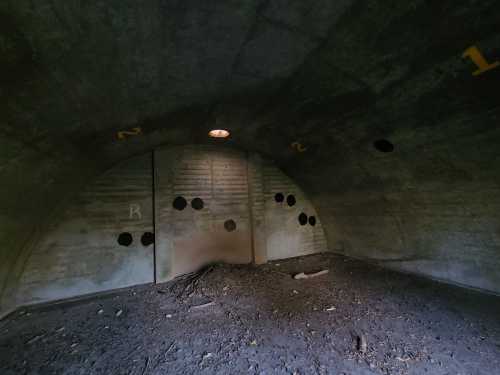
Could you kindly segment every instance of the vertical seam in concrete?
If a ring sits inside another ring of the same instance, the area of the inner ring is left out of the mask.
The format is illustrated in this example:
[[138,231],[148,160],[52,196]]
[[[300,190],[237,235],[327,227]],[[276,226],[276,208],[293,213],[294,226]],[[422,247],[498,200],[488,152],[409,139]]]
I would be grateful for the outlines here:
[[248,199],[249,221],[250,229],[252,261],[255,265],[256,261],[255,256],[255,237],[254,239],[255,233],[254,227],[253,208],[253,198],[254,194],[252,186],[251,175],[249,170],[250,166],[249,159],[250,161],[250,154],[246,151],[246,167],[247,165],[246,171],[247,177]]
[[216,231],[217,229],[218,228],[214,228],[214,220],[215,222],[214,213],[214,202],[216,198],[215,196],[214,189],[215,180],[214,177],[214,158],[213,154],[209,154],[210,168],[210,193],[211,195],[209,208],[210,206],[210,226],[209,226],[211,231]]
[[152,179],[152,226],[154,238],[153,247],[153,268],[154,284],[158,283],[157,282],[157,268],[156,261],[157,263],[156,248],[156,242],[157,238],[156,233],[156,193],[157,189],[156,188],[156,177],[155,154],[155,150],[153,149],[151,153],[151,157]]

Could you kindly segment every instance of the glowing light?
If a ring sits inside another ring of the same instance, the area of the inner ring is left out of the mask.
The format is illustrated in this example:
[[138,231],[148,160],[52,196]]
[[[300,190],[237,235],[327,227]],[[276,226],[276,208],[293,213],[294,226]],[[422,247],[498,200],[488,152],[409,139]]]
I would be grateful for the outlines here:
[[230,135],[229,131],[222,129],[214,129],[209,132],[209,136],[215,138],[226,138]]

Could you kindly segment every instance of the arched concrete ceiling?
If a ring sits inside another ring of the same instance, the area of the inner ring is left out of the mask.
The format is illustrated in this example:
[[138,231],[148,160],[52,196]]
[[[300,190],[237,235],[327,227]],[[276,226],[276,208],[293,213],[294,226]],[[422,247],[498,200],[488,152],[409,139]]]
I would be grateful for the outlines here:
[[[408,259],[426,257],[424,247],[408,239],[408,233],[426,229],[419,224],[409,230],[402,221],[417,207],[423,215],[447,208],[446,204],[464,205],[462,214],[491,219],[493,213],[480,207],[500,205],[497,195],[500,179],[499,154],[499,68],[474,77],[475,64],[461,53],[475,45],[489,62],[500,60],[500,32],[497,0],[389,1],[363,0],[263,0],[209,2],[192,0],[120,1],[4,0],[0,5],[0,159],[2,223],[3,232],[0,238],[3,277],[22,249],[35,237],[53,208],[90,176],[123,159],[148,150],[160,144],[208,143],[207,130],[216,126],[232,130],[228,144],[270,155],[310,193],[326,223],[332,248],[362,256],[355,248],[372,246],[388,256],[397,253],[376,239],[361,236],[351,244],[348,240],[367,216],[379,217],[372,224],[384,228],[386,217],[397,223],[394,241]],[[397,146],[394,153],[381,154],[372,147],[373,140],[386,137]],[[117,132],[140,126],[143,134],[118,141]],[[498,238],[498,219],[484,229],[490,238]],[[290,145],[299,141],[308,149],[300,154]],[[430,197],[452,190],[436,204]],[[463,226],[463,221],[446,223],[447,228]],[[484,192],[475,196],[479,182]]]

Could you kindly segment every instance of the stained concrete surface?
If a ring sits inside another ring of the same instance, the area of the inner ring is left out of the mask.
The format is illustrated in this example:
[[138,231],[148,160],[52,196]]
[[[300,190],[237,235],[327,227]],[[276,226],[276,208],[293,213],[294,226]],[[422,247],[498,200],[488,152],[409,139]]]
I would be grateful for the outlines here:
[[[499,293],[500,137],[498,95],[500,68],[474,77],[475,64],[461,54],[475,45],[490,63],[500,59],[498,0],[431,1],[319,0],[302,1],[260,0],[207,2],[166,0],[138,2],[133,0],[80,2],[63,0],[9,0],[0,2],[0,266],[1,310],[10,307],[22,266],[47,230],[45,223],[62,201],[80,191],[88,180],[118,162],[163,144],[215,143],[206,136],[212,127],[225,127],[232,132],[226,144],[243,151],[254,151],[275,160],[310,197],[325,228],[329,248],[349,256],[370,258],[388,266]],[[374,150],[373,142],[384,137],[395,144],[395,151],[386,155]],[[118,141],[116,132],[140,126],[143,133]],[[300,154],[290,145],[300,141],[308,150]]]
[[[498,104],[499,67],[475,77],[476,64],[461,54],[474,45],[489,63],[500,60],[499,1],[361,0],[263,0],[204,2],[187,0],[131,1],[5,0],[0,3],[0,312],[13,306],[24,267],[38,250],[52,223],[87,182],[119,162],[164,145],[222,144],[206,137],[210,128],[228,128],[232,136],[222,143],[241,152],[256,152],[275,161],[310,198],[325,229],[329,249],[347,256],[370,259],[384,266],[500,293],[500,108]],[[315,280],[318,287],[313,293],[278,275],[262,272],[256,280],[243,267],[234,272],[247,281],[242,288],[219,299],[209,321],[185,313],[186,305],[167,294],[157,296],[155,290],[138,289],[143,295],[95,300],[106,306],[98,326],[94,309],[85,304],[15,318],[20,328],[4,335],[17,349],[2,347],[2,363],[43,371],[67,364],[69,373],[98,368],[105,372],[153,372],[168,366],[198,373],[200,356],[207,371],[224,372],[232,359],[237,369],[249,370],[251,354],[267,367],[256,372],[284,371],[287,363],[307,374],[323,366],[348,373],[378,371],[384,366],[412,373],[494,373],[498,366],[497,301],[383,271],[369,271],[362,267],[351,269],[361,275],[332,274],[333,290]],[[326,305],[340,296],[336,309],[324,316],[302,305],[292,289]],[[352,338],[365,322],[369,349],[360,366],[352,349]],[[395,145],[392,153],[377,152],[373,142],[386,138]],[[164,302],[176,311],[168,322],[158,308]],[[270,300],[287,314],[274,317],[266,307]],[[119,139],[118,132],[140,126],[140,134]],[[320,338],[306,330],[306,320],[322,333]],[[226,337],[230,344],[217,349],[214,340]],[[58,330],[54,317],[59,317],[70,334]],[[120,300],[127,306],[120,317],[114,315]],[[267,333],[260,348],[257,333],[261,326]],[[104,337],[98,329],[108,326],[111,333]],[[216,311],[234,314],[218,319]],[[256,308],[266,320],[255,318]],[[34,267],[43,267],[43,255]],[[303,144],[305,153],[292,145]],[[253,223],[262,234],[263,224]],[[365,297],[358,306],[356,296]]]
[[[156,263],[157,281],[161,282],[183,273],[193,271],[210,261],[223,261],[234,264],[255,262],[261,263],[271,259],[279,259],[327,251],[327,245],[321,222],[318,218],[315,225],[300,226],[297,218],[302,211],[317,218],[317,211],[300,187],[271,161],[253,153],[247,153],[219,145],[190,145],[155,149],[155,193]],[[185,209],[177,210],[171,206],[176,197],[183,197],[189,203]],[[277,203],[274,196],[278,193],[294,197],[296,203],[290,206],[285,201]],[[201,198],[205,204],[202,210],[194,210],[189,205],[194,198]],[[237,228],[229,233],[224,227],[225,220],[234,220]]]
[[[261,374],[454,374],[497,375],[500,361],[500,298],[440,284],[412,276],[400,274],[338,256],[324,254],[276,262],[256,267],[218,265],[197,277],[155,286],[136,287],[115,294],[62,304],[21,310],[0,323],[0,368],[2,374],[191,374],[196,373],[219,374],[238,373]],[[294,280],[291,275],[300,272],[314,272],[328,267],[330,274],[308,280]],[[366,339],[366,350],[358,342],[361,337]]]
[[[20,262],[16,284],[11,293],[12,299],[9,308],[71,297],[146,283],[166,281],[177,275],[196,270],[209,262],[222,261],[233,264],[258,262],[327,251],[327,246],[321,222],[318,218],[315,225],[299,225],[297,218],[301,211],[317,218],[316,211],[302,190],[272,162],[259,156],[220,146],[192,146],[164,147],[154,151],[154,171],[152,153],[136,156],[114,166],[97,178],[88,182],[84,189],[63,206],[58,216],[46,218],[46,229],[39,242],[26,249],[26,259]],[[292,208],[285,202],[275,202],[276,192],[295,197],[296,203]],[[187,207],[182,210],[173,209],[173,202],[178,196],[187,200]],[[153,243],[143,244],[140,237],[145,233],[153,233]],[[202,199],[203,207],[197,211],[191,207],[192,199]],[[123,234],[130,235],[131,244],[119,244],[118,237]],[[224,221],[234,220],[236,227],[233,231],[226,231]],[[8,310],[0,306],[0,316]]]
[[[154,252],[152,244],[145,245],[141,243],[141,237],[144,233],[153,231],[152,184],[151,154],[145,154],[128,160],[115,166],[93,181],[89,181],[86,187],[66,205],[58,217],[47,218],[47,230],[38,244],[30,253],[22,265],[15,295],[15,305],[22,305],[60,299],[112,289],[154,282]],[[127,246],[119,245],[118,238],[121,233],[131,234],[132,242]]]

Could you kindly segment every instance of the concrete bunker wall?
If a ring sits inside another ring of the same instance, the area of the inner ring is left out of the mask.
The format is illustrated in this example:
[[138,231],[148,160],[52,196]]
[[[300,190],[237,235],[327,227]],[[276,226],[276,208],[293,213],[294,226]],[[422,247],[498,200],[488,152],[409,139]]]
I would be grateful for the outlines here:
[[[16,293],[16,304],[20,305],[66,298],[144,283],[153,282],[153,245],[143,246],[140,239],[143,234],[153,231],[151,154],[129,159],[103,174],[87,186],[50,226],[49,230],[32,250],[24,265]],[[133,241],[125,247],[117,243],[120,233],[124,238],[129,233]]]
[[88,185],[66,209],[33,250],[25,263],[15,294],[15,305],[22,305],[55,300],[146,283],[167,281],[178,275],[195,270],[210,262],[221,261],[232,263],[262,263],[270,259],[279,259],[327,251],[327,246],[321,223],[314,208],[299,187],[273,164],[257,155],[214,146],[181,146],[160,148],[151,153],[127,160],[105,173]]

